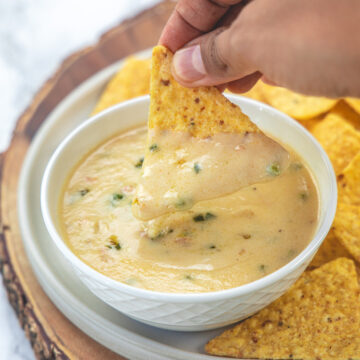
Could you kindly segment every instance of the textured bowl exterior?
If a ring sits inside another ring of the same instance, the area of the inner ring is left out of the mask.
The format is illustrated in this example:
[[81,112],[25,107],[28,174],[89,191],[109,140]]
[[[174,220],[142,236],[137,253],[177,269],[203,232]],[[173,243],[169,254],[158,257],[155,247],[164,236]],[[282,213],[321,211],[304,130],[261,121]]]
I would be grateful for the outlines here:
[[184,331],[202,331],[225,326],[246,318],[260,310],[272,302],[284,293],[296,280],[302,274],[308,263],[304,263],[298,268],[280,280],[262,288],[246,294],[224,299],[198,303],[193,303],[188,301],[180,302],[175,302],[153,299],[142,298],[140,295],[133,295],[107,285],[94,279],[86,272],[74,267],[76,274],[91,291],[102,300],[119,311],[136,320],[158,327],[166,329]]
[[45,171],[41,187],[41,209],[46,227],[53,241],[74,270],[74,274],[98,297],[106,303],[128,316],[147,324],[166,329],[185,331],[198,331],[207,330],[227,325],[248,317],[261,309],[282,295],[301,274],[305,269],[318,249],[330,228],[336,211],[337,189],[335,175],[328,157],[314,138],[303,127],[287,116],[268,106],[249,99],[233,96],[229,98],[240,106],[266,132],[273,133],[274,128],[279,139],[285,139],[303,156],[312,170],[319,188],[320,202],[319,224],[317,230],[309,244],[296,258],[276,271],[254,282],[235,288],[221,291],[195,294],[170,294],[141,289],[118,282],[98,272],[80,260],[68,247],[63,240],[58,222],[58,203],[61,190],[66,176],[80,159],[79,156],[85,154],[94,146],[113,134],[144,123],[148,112],[149,97],[138,98],[118,105],[97,115],[78,127],[61,143],[51,158]]

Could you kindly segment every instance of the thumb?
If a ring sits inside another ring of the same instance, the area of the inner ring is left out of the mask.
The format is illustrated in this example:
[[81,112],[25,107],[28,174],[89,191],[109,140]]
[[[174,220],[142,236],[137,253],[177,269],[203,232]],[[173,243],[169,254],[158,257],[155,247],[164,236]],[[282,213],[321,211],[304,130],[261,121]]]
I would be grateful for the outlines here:
[[241,53],[241,36],[234,26],[227,28],[219,28],[196,39],[175,53],[173,60],[172,71],[176,80],[183,85],[189,87],[218,85],[227,83],[242,78],[255,72],[256,68],[251,65]]

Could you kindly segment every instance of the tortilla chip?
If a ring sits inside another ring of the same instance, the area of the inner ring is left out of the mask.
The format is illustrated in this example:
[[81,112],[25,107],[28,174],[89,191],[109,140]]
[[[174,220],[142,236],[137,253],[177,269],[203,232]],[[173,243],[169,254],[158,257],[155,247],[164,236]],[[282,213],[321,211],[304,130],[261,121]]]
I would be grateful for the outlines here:
[[341,360],[352,358],[360,358],[360,338],[359,334],[360,320],[359,290],[355,266],[352,260],[341,258],[324,265],[318,269],[305,273],[287,293],[257,314],[212,340],[206,345],[205,349],[209,354],[245,358],[276,359],[320,359],[324,360],[331,359]]
[[333,225],[335,235],[356,261],[360,262],[360,206],[348,204],[339,203]]
[[150,67],[151,63],[150,59],[139,59],[131,57],[125,60],[125,62],[123,66],[108,84],[101,96],[100,99],[94,109],[92,114],[95,114],[109,107],[117,104],[123,101],[131,99],[135,97],[148,94],[150,89]]
[[313,128],[321,121],[323,120],[323,117],[321,116],[315,118],[306,120],[298,120],[298,122],[310,132],[312,132]]
[[356,205],[360,206],[360,151],[352,160],[342,173],[338,175],[338,194],[339,202],[343,203]]
[[349,106],[345,100],[341,100],[333,107],[335,108],[331,109],[331,113],[334,113],[340,116],[345,120],[355,127],[355,129],[360,130],[360,114],[356,112],[353,108]]
[[321,97],[305,96],[284,88],[264,84],[263,89],[263,94],[266,101],[272,106],[294,118],[300,120],[305,120],[313,118],[328,111],[336,104],[337,100]]
[[332,113],[330,113],[321,121],[313,127],[312,132],[315,137],[316,137],[327,153],[334,167],[335,173],[338,174],[342,172],[352,159],[360,150],[360,133],[350,124],[340,116]]
[[317,252],[315,256],[308,267],[308,269],[313,269],[321,266],[329,262],[338,258],[345,257],[351,258],[351,256],[344,246],[340,243],[335,235],[334,231],[331,229]]
[[360,113],[360,99],[358,98],[346,98],[345,100],[359,115]]
[[204,138],[220,132],[236,132],[240,133],[251,132],[261,132],[238,107],[225,98],[219,90],[215,87],[201,87],[192,89],[181,86],[171,75],[171,66],[173,55],[170,50],[162,46],[156,46],[153,51],[153,55],[151,85],[151,98],[149,118],[149,128],[171,129],[178,131],[185,131],[196,137]]
[[266,103],[266,98],[265,100],[264,92],[263,87],[264,89],[264,84],[260,79],[249,91],[241,94],[240,95],[262,102]]

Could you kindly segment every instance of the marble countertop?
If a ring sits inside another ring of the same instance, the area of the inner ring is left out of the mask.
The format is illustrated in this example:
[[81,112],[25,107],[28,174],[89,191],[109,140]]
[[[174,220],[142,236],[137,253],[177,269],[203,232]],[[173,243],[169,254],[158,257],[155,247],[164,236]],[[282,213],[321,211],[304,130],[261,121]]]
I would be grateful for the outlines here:
[[[32,1],[28,0],[0,0],[0,107],[1,111],[0,124],[0,152],[4,151],[8,146],[17,117],[23,112],[40,86],[55,70],[63,58],[72,52],[80,48],[94,43],[101,34],[125,18],[130,17],[160,1],[156,0],[45,0]],[[0,281],[0,360],[31,360],[35,358],[29,343],[19,324],[15,314],[8,302],[5,289]]]

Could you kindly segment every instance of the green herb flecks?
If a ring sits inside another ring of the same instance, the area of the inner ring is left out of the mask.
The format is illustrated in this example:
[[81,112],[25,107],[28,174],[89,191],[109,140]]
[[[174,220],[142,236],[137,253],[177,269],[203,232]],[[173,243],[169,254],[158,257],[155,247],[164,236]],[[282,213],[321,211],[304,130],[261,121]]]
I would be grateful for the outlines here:
[[190,281],[194,280],[194,277],[190,274],[186,274],[184,277],[185,280],[189,280]]
[[208,211],[205,215],[205,220],[210,220],[216,218],[216,215],[213,214],[209,212]]
[[263,273],[267,272],[266,271],[266,265],[262,264],[261,263],[258,267],[259,271]]
[[141,157],[138,161],[134,166],[136,167],[134,168],[142,168],[144,160],[144,157]]
[[289,249],[287,253],[287,258],[290,259],[294,258],[297,253],[295,250],[296,249]]
[[91,191],[87,188],[80,190],[79,193],[81,197],[83,197]]
[[149,148],[150,152],[155,152],[159,151],[159,149],[158,145],[154,143],[155,144],[152,144]]
[[308,198],[309,197],[309,193],[305,191],[303,191],[299,193],[299,196],[301,200],[306,201]]
[[113,207],[117,207],[122,200],[125,199],[126,196],[124,194],[120,193],[113,193],[111,197],[111,204]]
[[190,208],[192,206],[193,202],[191,199],[179,198],[174,204],[176,209],[183,209]]
[[198,163],[194,163],[194,167],[193,168],[195,173],[198,174],[199,174],[202,169],[201,165]]
[[178,233],[178,236],[181,237],[191,237],[193,232],[192,231],[191,229],[184,229]]
[[242,234],[242,237],[247,240],[251,238],[251,234],[245,233],[247,234]]
[[216,218],[216,215],[213,214],[209,212],[204,213],[206,214],[199,214],[194,216],[193,219],[194,222],[202,222],[210,220]]
[[291,162],[290,168],[295,171],[301,170],[303,168],[303,164],[299,162],[293,162],[292,164]]
[[277,162],[273,162],[273,163],[268,165],[266,169],[267,173],[272,176],[279,176],[281,172],[280,168],[280,164]]
[[205,221],[205,219],[204,215],[200,214],[195,216],[194,215],[193,220],[196,222],[200,222]]
[[124,194],[119,193],[115,193],[112,195],[112,199],[116,201],[122,200],[125,196]]
[[150,240],[155,241],[159,240],[163,238],[167,235],[171,233],[173,233],[174,230],[170,228],[171,229],[164,229],[162,230],[154,236],[150,237]]
[[118,240],[118,239],[116,235],[111,235],[109,238],[109,240],[110,244],[107,244],[106,247],[110,249],[122,250],[121,249],[122,247]]

